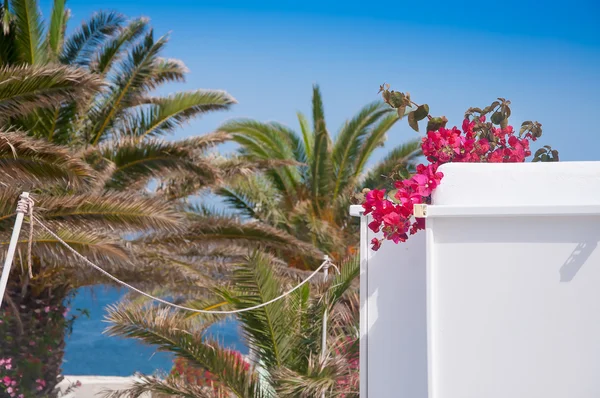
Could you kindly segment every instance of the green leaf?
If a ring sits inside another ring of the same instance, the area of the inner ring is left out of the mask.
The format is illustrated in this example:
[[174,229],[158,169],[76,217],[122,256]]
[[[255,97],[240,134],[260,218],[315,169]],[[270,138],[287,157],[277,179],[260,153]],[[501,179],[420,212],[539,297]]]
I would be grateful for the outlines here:
[[30,112],[42,108],[48,108],[60,105],[63,100],[78,100],[100,89],[102,82],[99,78],[81,69],[63,66],[37,66],[23,65],[0,68],[0,114],[4,117],[25,115]]
[[427,104],[423,104],[418,107],[414,112],[414,118],[418,121],[422,120],[428,116],[429,112],[429,107]]
[[541,148],[539,149],[535,152],[534,157],[536,158],[542,155],[542,154],[546,153],[546,152],[544,148]]
[[417,120],[415,116],[415,112],[411,112],[408,116],[408,123],[411,128],[417,132],[419,131],[418,121]]
[[43,28],[40,14],[36,0],[13,0],[11,3],[15,18],[16,36],[17,46],[19,50],[19,56],[23,62],[30,65],[44,63],[46,54],[42,45],[42,32]]
[[96,52],[93,57],[94,60],[90,66],[91,70],[95,73],[104,74],[108,73],[110,69],[116,61],[120,60],[128,45],[135,42],[138,38],[146,32],[149,22],[148,18],[142,17],[129,22],[127,26],[122,29]]
[[224,91],[199,89],[201,90],[179,92],[165,97],[153,98],[151,103],[144,109],[125,120],[123,129],[118,131],[121,136],[134,137],[139,141],[145,138],[166,135],[196,117],[208,112],[227,109],[237,101]]
[[499,125],[505,118],[505,117],[501,111],[497,111],[493,113],[491,117],[491,122],[494,124]]
[[523,123],[520,129],[519,136],[522,136],[525,132],[531,128],[531,124],[527,124]]
[[559,154],[558,150],[553,150],[551,151],[552,155],[552,156],[555,161],[559,161]]
[[66,0],[55,0],[53,6],[52,14],[48,34],[48,47],[54,57],[58,56],[62,48],[66,22],[68,15],[68,10],[65,9]]
[[399,121],[400,120],[405,116],[406,112],[406,106],[403,105],[397,108],[397,113],[399,117]]
[[395,108],[405,105],[405,97],[403,93],[395,91],[391,91],[389,101],[391,106]]
[[119,29],[121,25],[125,22],[125,17],[119,13],[113,12],[97,12],[89,20],[84,22],[73,34],[68,37],[65,41],[60,59],[62,63],[69,64],[88,65],[92,56],[105,39]]
[[436,131],[445,126],[448,120],[444,117],[434,117],[428,121],[427,128],[427,132],[434,131]]
[[2,22],[1,22],[4,34],[6,37],[10,32],[10,25],[12,17],[10,12],[9,5],[9,0],[4,0],[2,10]]

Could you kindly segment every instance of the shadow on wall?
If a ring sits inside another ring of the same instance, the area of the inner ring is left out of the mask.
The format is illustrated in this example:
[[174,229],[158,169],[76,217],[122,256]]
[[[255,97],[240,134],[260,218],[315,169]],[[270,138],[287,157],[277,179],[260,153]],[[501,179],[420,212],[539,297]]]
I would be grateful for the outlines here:
[[565,262],[561,267],[559,271],[560,275],[560,282],[571,282],[575,276],[597,247],[598,243],[596,240],[583,243],[579,243]]

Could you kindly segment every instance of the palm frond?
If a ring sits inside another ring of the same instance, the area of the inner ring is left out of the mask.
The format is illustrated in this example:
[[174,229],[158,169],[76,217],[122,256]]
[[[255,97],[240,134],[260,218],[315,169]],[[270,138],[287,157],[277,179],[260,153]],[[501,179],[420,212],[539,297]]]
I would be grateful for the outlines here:
[[16,44],[19,51],[19,55],[20,59],[23,63],[31,65],[44,63],[46,57],[46,53],[43,47],[43,29],[40,12],[38,8],[37,0],[12,0],[11,5],[15,21],[16,35]]
[[326,127],[322,98],[319,86],[314,85],[312,103],[314,140],[313,155],[312,162],[310,166],[310,187],[313,206],[317,215],[320,214],[321,208],[324,204],[324,200],[331,192],[333,167],[331,155],[332,149],[332,142]]
[[14,18],[10,11],[9,0],[4,0],[0,7],[0,16],[1,20],[0,22],[1,26],[0,35],[0,66],[9,65],[14,65],[20,63],[19,56],[19,51],[16,45],[16,32]]
[[103,75],[107,74],[113,64],[119,60],[121,55],[128,45],[132,43],[145,33],[148,27],[149,19],[144,17],[131,20],[124,28],[117,29],[116,36],[112,38],[95,53],[93,60],[90,65],[90,69],[95,73]]
[[[266,160],[270,159],[287,160],[296,159],[298,144],[290,139],[291,135],[289,131],[281,125],[276,123],[263,123],[247,119],[238,119],[226,123],[219,128],[222,130],[231,133],[233,140],[242,146],[242,154],[252,159]],[[268,172],[272,177],[279,189],[293,196],[297,193],[297,189],[301,181],[301,175],[296,167],[282,167]]]
[[355,117],[346,123],[336,137],[332,152],[334,175],[335,180],[333,192],[333,197],[337,197],[340,193],[344,191],[348,184],[353,183],[352,178],[356,172],[355,167],[366,137],[369,135],[371,126],[381,119],[381,117],[390,112],[390,108],[381,102],[374,102],[363,107]]
[[386,134],[393,125],[398,121],[398,117],[395,113],[382,118],[373,129],[364,143],[355,165],[355,180],[362,172],[366,164],[372,155],[373,151],[384,144],[386,138]]
[[53,57],[58,57],[62,49],[66,24],[70,14],[68,10],[65,8],[66,0],[54,0],[53,4],[52,13],[47,38],[47,46]]
[[139,379],[134,381],[132,386],[123,390],[116,390],[112,391],[108,390],[103,391],[102,397],[107,398],[139,398],[148,396],[148,394],[164,394],[169,397],[196,398],[215,398],[214,391],[209,387],[195,385],[182,378],[176,378],[170,377],[164,380],[151,376],[141,375]]
[[60,106],[56,106],[46,109],[36,109],[32,114],[28,115],[25,129],[33,136],[37,138],[43,138],[53,143],[68,146],[77,143],[76,131],[73,123],[77,116],[78,112],[78,103],[72,101]]
[[394,173],[399,173],[399,178],[408,178],[414,171],[416,161],[422,155],[421,146],[421,141],[418,137],[398,146],[388,153],[385,158],[374,166],[367,174],[361,185],[370,189],[379,189],[385,186]]
[[92,114],[93,115],[91,130],[88,134],[91,145],[97,145],[101,140],[105,139],[117,116],[121,114],[123,110],[134,104],[137,97],[146,91],[156,88],[154,73],[159,52],[163,49],[167,42],[168,37],[164,36],[155,41],[153,35],[153,31],[149,31],[139,44],[134,47],[126,59],[117,64],[115,85]]
[[326,130],[322,129],[315,133],[315,141],[313,151],[313,158],[310,170],[310,181],[311,197],[313,206],[317,215],[319,214],[324,204],[326,198],[331,198],[331,192],[333,172],[331,158],[331,140]]
[[204,340],[204,335],[201,331],[190,329],[191,321],[185,319],[181,313],[174,313],[170,310],[153,307],[115,306],[109,308],[106,319],[110,324],[106,332],[110,335],[116,335],[128,338],[135,338],[147,344],[157,345],[161,351],[169,351],[180,357],[184,358],[200,368],[208,369],[219,379],[217,380],[238,396],[250,398],[260,395],[258,378],[252,366],[246,371],[247,364],[231,351],[220,348],[218,343]]
[[27,137],[19,133],[12,133],[0,132],[0,181],[2,185],[22,188],[29,187],[39,187],[41,181],[52,181],[66,185],[79,185],[93,181],[95,177],[93,171],[86,163],[70,154],[65,148],[52,145],[44,141]]
[[133,187],[144,187],[151,178],[164,177],[180,174],[191,174],[206,179],[219,180],[219,170],[209,162],[199,157],[195,154],[205,149],[209,144],[226,140],[226,135],[219,133],[206,136],[202,136],[175,142],[168,142],[156,139],[139,142],[133,139],[122,140],[113,145],[101,148],[101,154],[115,164],[115,168],[111,177],[107,183],[108,187],[120,190]]
[[182,176],[165,181],[159,190],[165,196],[173,200],[180,199],[196,194],[203,189],[214,188],[218,189],[225,182],[232,181],[236,178],[244,176],[249,176],[257,172],[270,173],[274,173],[276,169],[288,166],[295,166],[298,164],[292,160],[281,160],[275,159],[271,160],[255,159],[250,159],[245,156],[231,156],[209,155],[201,159],[218,169],[220,177],[219,179],[209,178],[202,174]]
[[[290,343],[291,336],[289,332],[289,319],[284,301],[280,300],[271,304],[252,311],[243,312],[238,314],[246,338],[258,353],[261,360],[267,367],[275,367],[282,366],[286,361],[292,347]],[[249,257],[247,263],[233,272],[233,281],[235,288],[235,294],[220,288],[222,297],[237,310],[262,304],[280,295],[279,281],[275,276],[270,266],[269,260],[257,251]]]
[[314,134],[307,119],[304,114],[298,111],[297,116],[300,126],[306,155],[306,159],[307,163],[311,163],[313,156],[314,138]]
[[4,36],[8,36],[11,31],[12,17],[10,10],[10,7],[9,0],[3,0],[3,4],[1,5],[2,17],[1,23]]
[[309,359],[309,364],[306,371],[302,374],[283,367],[274,373],[274,379],[275,387],[279,397],[284,398],[309,398],[318,397],[324,394],[327,396],[334,390],[338,382],[346,373],[346,361],[338,357],[329,358],[322,362],[316,355],[312,355]]
[[168,82],[185,82],[185,75],[190,71],[180,59],[170,59],[157,57],[154,64],[154,69],[152,75],[150,76],[151,84],[155,87]]
[[327,131],[325,120],[324,108],[320,88],[318,85],[313,85],[312,105],[313,127],[313,132],[315,135],[323,131]]
[[328,291],[327,300],[327,304],[331,307],[338,303],[341,298],[345,295],[358,277],[360,273],[360,264],[358,256],[352,256],[339,264],[340,274],[336,274],[331,280]]
[[46,220],[51,220],[63,223],[93,225],[113,230],[117,228],[121,231],[166,230],[178,231],[183,221],[181,216],[172,205],[158,198],[145,197],[131,193],[112,193],[101,195],[74,195],[40,198],[38,205],[36,206]]
[[76,101],[100,89],[103,83],[101,79],[80,69],[64,66],[9,66],[0,68],[0,113],[2,118],[25,115],[34,110],[57,106],[64,101]]
[[[47,223],[54,233],[79,253],[93,262],[102,266],[121,267],[130,265],[129,254],[120,239],[93,230],[72,225],[66,228],[54,223]],[[32,249],[33,256],[42,259],[45,265],[50,266],[71,267],[75,266],[88,267],[70,251],[60,244],[59,240],[37,227],[38,232],[34,234]],[[11,240],[8,234],[0,238],[0,258],[4,261],[5,249]],[[18,242],[17,249],[25,253],[27,249],[28,241],[26,237],[22,237]]]
[[301,255],[316,259],[323,259],[323,254],[320,250],[309,244],[299,240],[293,236],[271,226],[258,222],[241,222],[234,218],[227,218],[223,216],[195,216],[190,219],[190,223],[185,232],[180,234],[159,234],[143,239],[148,244],[164,244],[179,245],[183,241],[187,242],[224,243],[230,242],[240,246],[254,248],[262,246],[267,249],[289,254]]
[[97,12],[88,21],[84,21],[80,27],[71,35],[64,42],[63,50],[60,56],[60,61],[65,64],[87,65],[91,62],[91,57],[104,40],[120,28],[125,21],[125,17],[117,12]]
[[243,175],[236,178],[230,178],[228,184],[218,189],[216,193],[224,198],[225,202],[233,208],[239,211],[241,215],[265,221],[268,220],[275,226],[284,218],[281,212],[279,205],[280,201],[279,192],[274,188],[269,179],[260,174],[251,174],[249,175]]
[[181,126],[193,118],[207,112],[228,109],[232,104],[236,103],[235,99],[224,91],[210,90],[195,90],[197,91],[180,92],[166,97],[154,98],[152,104],[136,113],[136,114],[126,121],[124,130],[119,135],[133,137],[141,140],[147,137],[152,137],[164,135],[170,133],[176,128]]

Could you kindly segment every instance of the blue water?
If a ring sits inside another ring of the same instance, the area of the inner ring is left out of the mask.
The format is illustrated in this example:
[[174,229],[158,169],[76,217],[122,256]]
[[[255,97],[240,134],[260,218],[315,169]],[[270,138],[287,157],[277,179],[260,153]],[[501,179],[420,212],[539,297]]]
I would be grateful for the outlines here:
[[[67,339],[63,367],[63,374],[78,375],[130,376],[136,372],[150,374],[160,371],[168,372],[172,366],[172,357],[169,353],[157,352],[155,347],[144,345],[135,340],[116,337],[110,337],[102,333],[107,325],[103,320],[105,313],[105,307],[116,302],[123,296],[125,292],[116,288],[97,287],[80,289],[71,304],[71,313],[76,314],[77,308],[89,310],[90,318],[82,317],[75,322],[72,335]],[[248,350],[240,340],[238,324],[232,319],[213,326],[209,329],[210,333],[227,347],[232,347],[247,355]]]

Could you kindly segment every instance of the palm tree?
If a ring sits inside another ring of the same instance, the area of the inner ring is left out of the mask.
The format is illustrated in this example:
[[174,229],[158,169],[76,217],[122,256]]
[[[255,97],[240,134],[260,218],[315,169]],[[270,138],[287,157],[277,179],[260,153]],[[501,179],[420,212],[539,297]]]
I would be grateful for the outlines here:
[[[225,200],[243,216],[273,226],[310,243],[336,258],[345,258],[356,244],[357,234],[356,226],[348,215],[348,207],[360,187],[367,185],[371,188],[384,182],[384,177],[392,173],[411,173],[420,152],[419,139],[414,139],[393,149],[386,158],[365,175],[365,171],[374,150],[383,145],[386,139],[386,134],[399,118],[392,109],[380,102],[368,104],[342,126],[333,138],[326,126],[322,97],[318,86],[314,86],[312,102],[312,125],[303,114],[297,113],[301,134],[279,123],[244,119],[227,122],[219,129],[231,134],[234,141],[241,145],[240,154],[246,158],[257,161],[272,159],[292,162],[287,166],[268,170],[262,173],[239,176],[217,191]],[[303,258],[288,259],[292,265],[302,268],[314,267],[316,262]]]
[[[69,36],[65,36],[69,13],[65,0],[54,0],[50,22],[44,27],[36,0],[12,0],[1,9],[4,32],[0,39],[0,65],[67,65],[78,68],[103,82],[103,89],[94,91],[86,98],[66,98],[62,102],[43,107],[30,104],[37,109],[25,116],[11,117],[6,122],[6,126],[17,127],[35,137],[86,151],[88,160],[96,168],[103,167],[108,159],[117,171],[106,178],[111,189],[128,187],[122,176],[145,173],[146,181],[184,171],[195,174],[205,165],[194,166],[189,156],[193,151],[194,141],[164,143],[160,137],[170,133],[190,120],[207,112],[228,109],[236,100],[221,90],[190,90],[164,96],[156,96],[153,91],[168,82],[183,82],[188,71],[182,61],[163,58],[161,54],[168,42],[167,35],[156,39],[147,18],[128,19],[116,12],[97,12]],[[226,137],[222,134],[214,137],[213,144],[223,141]]]
[[[113,392],[108,397],[137,397],[146,392],[162,393],[169,396],[192,397],[236,396],[245,398],[264,397],[316,397],[323,393],[348,397],[357,396],[357,386],[347,381],[356,377],[358,369],[353,365],[357,357],[358,319],[354,310],[357,301],[356,288],[352,282],[359,273],[358,261],[354,259],[343,264],[341,274],[336,276],[327,284],[304,285],[286,298],[259,309],[238,314],[244,336],[260,358],[260,362],[249,365],[237,355],[206,336],[206,328],[218,318],[214,316],[192,315],[158,307],[135,304],[123,304],[110,309],[107,318],[110,323],[109,334],[138,339],[186,360],[189,366],[210,372],[214,379],[213,386],[189,384],[183,375],[173,374],[163,380],[146,376],[130,390]],[[215,298],[211,301],[193,301],[186,303],[197,308],[209,308],[217,302],[224,302],[224,308],[243,309],[263,303],[276,297],[289,288],[289,281],[276,276],[271,259],[256,251],[233,273],[234,288],[214,288]],[[328,349],[326,359],[321,358],[321,332],[323,311],[330,311],[332,315],[328,330]]]
[[[84,255],[110,269],[133,268],[135,264],[130,255],[131,250],[122,235],[126,232],[137,233],[159,230],[176,230],[182,225],[183,219],[170,204],[158,198],[145,197],[131,193],[103,192],[98,189],[99,174],[86,163],[68,150],[37,139],[29,138],[20,133],[0,132],[0,246],[6,247],[10,239],[18,194],[27,189],[36,200],[35,213],[65,241]],[[5,343],[0,346],[0,357],[13,359],[12,369],[4,371],[6,376],[13,376],[19,384],[20,391],[28,396],[52,396],[54,388],[58,382],[64,346],[65,320],[63,314],[69,294],[76,287],[91,283],[90,272],[82,267],[82,263],[52,237],[39,228],[35,228],[31,241],[31,257],[28,248],[29,238],[23,233],[17,249],[17,255],[5,297],[6,305],[0,313],[0,332]],[[43,380],[40,391],[36,391],[35,380]]]
[[[222,240],[237,242],[227,246],[227,259],[239,258],[242,248],[261,244],[272,253],[284,246],[299,247],[292,236],[260,226],[242,224],[234,218],[222,219],[192,208],[186,213],[185,197],[168,194],[161,180],[172,181],[174,177],[190,180],[189,194],[221,182],[230,175],[243,174],[269,164],[252,164],[245,159],[216,157],[206,154],[209,148],[228,139],[228,134],[219,132],[176,142],[159,139],[190,119],[212,110],[226,109],[236,101],[225,92],[210,90],[182,92],[167,96],[155,96],[152,91],[164,83],[183,80],[187,71],[182,62],[160,57],[168,38],[155,39],[146,19],[141,18],[128,21],[119,13],[97,13],[70,36],[64,37],[68,15],[64,0],[55,0],[51,18],[47,27],[42,24],[36,0],[14,0],[3,4],[0,11],[3,28],[0,34],[0,194],[3,199],[0,216],[0,240],[2,247],[8,244],[18,194],[25,189],[31,192],[36,201],[36,214],[73,248],[125,280],[140,286],[160,282],[165,286],[193,282],[188,291],[197,296],[205,290],[211,276],[205,265],[223,258]],[[10,344],[1,344],[0,358],[14,358],[12,373],[20,372],[23,388],[30,386],[29,396],[52,396],[59,377],[64,343],[65,321],[62,312],[69,296],[76,287],[109,282],[87,268],[53,237],[36,228],[33,235],[31,263],[28,257],[27,239],[21,240],[7,292],[7,307],[2,309],[0,332]],[[147,187],[151,180],[158,180],[159,192],[148,192]],[[180,233],[186,230],[187,252],[181,250]],[[30,263],[34,277],[28,276]],[[35,385],[35,380],[43,380],[43,385]]]

